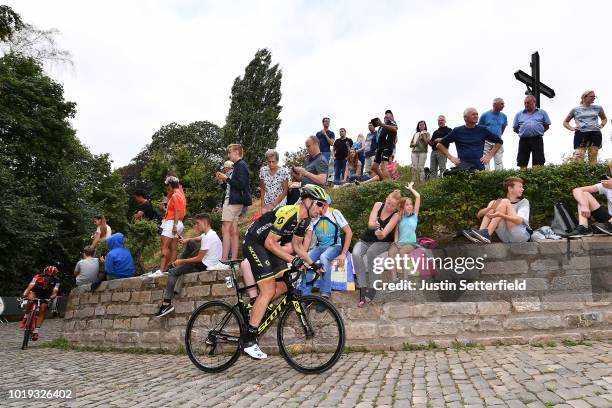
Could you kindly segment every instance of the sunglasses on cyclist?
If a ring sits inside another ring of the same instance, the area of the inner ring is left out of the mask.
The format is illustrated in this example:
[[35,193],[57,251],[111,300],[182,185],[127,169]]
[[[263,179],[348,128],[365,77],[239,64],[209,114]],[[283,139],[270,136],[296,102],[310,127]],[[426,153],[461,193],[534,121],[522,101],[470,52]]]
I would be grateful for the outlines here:
[[314,201],[314,202],[318,207],[322,207],[326,204],[324,202],[318,201]]

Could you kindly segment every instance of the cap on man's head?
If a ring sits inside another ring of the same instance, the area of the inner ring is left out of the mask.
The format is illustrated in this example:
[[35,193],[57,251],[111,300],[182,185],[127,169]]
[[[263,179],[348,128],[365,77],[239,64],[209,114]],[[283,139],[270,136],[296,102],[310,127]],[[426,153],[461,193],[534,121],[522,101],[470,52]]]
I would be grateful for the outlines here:
[[226,168],[226,167],[229,168],[233,168],[234,164],[232,161],[228,160],[224,162],[223,167]]

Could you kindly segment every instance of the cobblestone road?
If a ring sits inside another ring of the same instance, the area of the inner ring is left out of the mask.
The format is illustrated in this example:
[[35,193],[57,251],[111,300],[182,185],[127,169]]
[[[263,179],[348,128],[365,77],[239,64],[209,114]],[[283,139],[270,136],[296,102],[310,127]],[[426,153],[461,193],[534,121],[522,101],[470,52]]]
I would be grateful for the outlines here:
[[[364,353],[348,353],[327,375],[305,376],[293,370],[277,355],[264,362],[256,362],[243,357],[225,373],[213,375],[198,371],[185,356],[65,351],[43,348],[40,342],[28,350],[20,350],[21,334],[15,323],[0,326],[0,380],[2,392],[0,406],[48,407],[53,406],[82,407],[250,407],[434,407],[612,407],[612,344],[600,342],[569,347],[562,346],[539,348],[528,346],[487,347],[483,350]],[[76,399],[68,401],[25,402],[7,400],[7,389],[40,386],[47,388],[75,387]],[[59,336],[59,321],[47,321],[41,340],[48,340]]]

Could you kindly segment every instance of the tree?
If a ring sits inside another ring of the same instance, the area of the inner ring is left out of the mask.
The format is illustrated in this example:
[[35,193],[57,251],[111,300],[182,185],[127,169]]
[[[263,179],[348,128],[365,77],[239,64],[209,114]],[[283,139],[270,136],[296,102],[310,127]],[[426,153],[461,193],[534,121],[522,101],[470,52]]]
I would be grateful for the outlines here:
[[256,191],[258,184],[258,170],[264,159],[265,150],[275,148],[278,140],[278,131],[281,121],[279,117],[282,108],[280,104],[281,98],[281,86],[282,72],[279,68],[278,64],[271,66],[271,53],[266,49],[258,50],[253,59],[246,67],[243,77],[237,77],[232,87],[230,99],[231,103],[223,133],[223,139],[226,146],[232,143],[242,144],[244,148],[244,159],[249,164],[251,172],[252,191]]
[[0,279],[5,293],[22,289],[33,274],[50,264],[58,265],[65,284],[73,284],[72,271],[85,243],[90,242],[93,214],[104,212],[119,230],[125,226],[125,207],[127,198],[122,188],[120,176],[112,172],[108,155],[94,156],[77,138],[70,122],[76,111],[76,104],[64,100],[62,85],[45,75],[40,62],[31,57],[11,53],[0,58],[0,180],[2,197],[0,231]]
[[297,151],[293,152],[285,152],[284,157],[284,166],[288,168],[296,167],[300,167],[304,165],[304,163],[308,157],[307,149],[303,147]]
[[19,31],[24,28],[25,25],[21,19],[20,15],[15,12],[9,7],[5,5],[0,5],[0,42],[4,42],[12,39],[14,33]]

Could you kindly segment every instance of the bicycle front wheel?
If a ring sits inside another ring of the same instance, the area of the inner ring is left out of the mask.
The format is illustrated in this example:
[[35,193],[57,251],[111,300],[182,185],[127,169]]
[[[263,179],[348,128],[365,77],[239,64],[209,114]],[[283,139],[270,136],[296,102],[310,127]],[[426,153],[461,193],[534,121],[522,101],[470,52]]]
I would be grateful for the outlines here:
[[219,372],[228,368],[236,362],[240,354],[239,341],[243,325],[242,320],[236,309],[221,301],[210,301],[195,309],[188,322],[185,335],[185,345],[188,356],[195,366],[206,372]]
[[31,331],[29,328],[25,328],[27,329],[24,329],[24,335],[21,349],[23,350],[27,348],[28,342],[31,335]]
[[345,344],[345,331],[343,321],[338,311],[330,301],[319,296],[308,295],[293,301],[293,305],[287,308],[279,323],[277,337],[280,353],[291,366],[301,372],[309,374],[320,373],[329,369],[339,360]]

